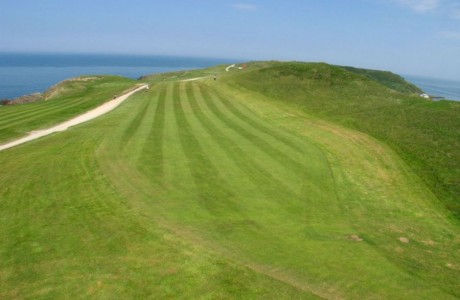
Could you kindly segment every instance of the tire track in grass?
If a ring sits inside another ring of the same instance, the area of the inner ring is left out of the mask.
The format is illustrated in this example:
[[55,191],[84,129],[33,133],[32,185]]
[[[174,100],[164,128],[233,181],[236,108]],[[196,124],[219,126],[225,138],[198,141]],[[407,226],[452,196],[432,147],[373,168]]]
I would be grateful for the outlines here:
[[228,188],[226,183],[210,160],[206,157],[205,152],[202,148],[197,137],[196,137],[183,109],[182,101],[186,101],[186,99],[181,99],[179,91],[180,86],[178,82],[174,86],[173,98],[174,106],[174,112],[179,130],[179,139],[187,159],[187,164],[192,175],[196,188],[196,192],[200,200],[200,205],[214,215],[220,215],[221,211],[227,214],[229,210],[238,212],[239,208],[230,200],[236,195]]

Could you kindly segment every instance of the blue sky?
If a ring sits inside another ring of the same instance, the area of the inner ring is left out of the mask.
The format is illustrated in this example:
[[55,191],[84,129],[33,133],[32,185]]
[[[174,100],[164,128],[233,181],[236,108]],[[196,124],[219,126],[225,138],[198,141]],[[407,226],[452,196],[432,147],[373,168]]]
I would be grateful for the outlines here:
[[269,0],[182,0],[157,1],[153,0],[80,0],[76,1],[60,0],[0,0],[0,52],[51,52],[153,54],[230,58],[254,60],[281,60],[322,61],[335,64],[389,70],[403,74],[422,75],[441,78],[460,79],[460,0]]

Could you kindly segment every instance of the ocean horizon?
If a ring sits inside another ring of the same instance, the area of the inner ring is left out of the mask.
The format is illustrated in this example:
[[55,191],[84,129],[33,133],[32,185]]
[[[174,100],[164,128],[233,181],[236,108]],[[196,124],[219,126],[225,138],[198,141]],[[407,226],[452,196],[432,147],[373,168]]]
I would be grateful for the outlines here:
[[[12,99],[21,96],[45,91],[52,86],[66,79],[79,76],[90,75],[117,75],[135,79],[145,75],[182,70],[187,70],[203,68],[221,64],[231,64],[243,61],[236,59],[149,55],[96,54],[56,54],[34,53],[0,53],[0,99]],[[460,82],[449,80],[410,75],[401,75],[408,81],[416,85],[426,93],[430,95],[443,97],[448,100],[460,101]]]
[[460,81],[456,81],[447,79],[432,78],[423,76],[409,75],[402,75],[406,80],[416,85],[426,93],[431,96],[442,97],[448,100],[460,101]]
[[220,64],[230,64],[238,61],[233,59],[170,56],[99,54],[64,54],[22,53],[0,53],[0,99],[11,99],[25,95],[45,91],[50,87],[66,79],[86,75],[117,75],[135,79],[145,75],[174,71],[204,68]]

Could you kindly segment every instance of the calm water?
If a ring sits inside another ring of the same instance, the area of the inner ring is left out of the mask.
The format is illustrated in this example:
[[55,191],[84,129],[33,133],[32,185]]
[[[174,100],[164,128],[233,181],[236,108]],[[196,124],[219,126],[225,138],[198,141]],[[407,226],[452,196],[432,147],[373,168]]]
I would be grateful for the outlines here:
[[460,101],[460,79],[459,82],[450,80],[436,79],[429,78],[416,76],[404,76],[406,80],[407,80],[416,85],[426,93],[433,96],[440,96],[450,100]]
[[136,79],[143,75],[189,69],[194,69],[207,67],[219,64],[233,63],[234,61],[226,59],[198,58],[155,56],[102,55],[75,55],[53,54],[0,54],[0,99],[9,98],[9,99],[28,94],[44,91],[53,85],[65,79],[82,75],[100,75],[104,74],[119,75]]

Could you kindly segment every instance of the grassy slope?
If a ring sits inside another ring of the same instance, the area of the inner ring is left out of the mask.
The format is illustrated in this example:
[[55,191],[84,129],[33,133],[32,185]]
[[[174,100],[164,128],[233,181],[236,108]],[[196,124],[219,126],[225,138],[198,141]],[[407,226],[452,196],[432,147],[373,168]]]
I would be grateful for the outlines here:
[[[297,108],[257,94],[234,89],[223,83],[208,80],[201,82],[155,84],[150,92],[138,94],[109,115],[66,132],[49,137],[0,153],[0,165],[9,172],[0,173],[0,298],[78,297],[119,298],[159,297],[258,298],[382,298],[427,299],[459,297],[460,247],[458,226],[450,222],[435,197],[391,149],[366,135],[310,116]],[[353,241],[349,237],[354,234],[364,238],[362,242]],[[410,244],[399,242],[400,237],[410,238]]]
[[356,68],[352,67],[343,67],[345,70],[361,75],[378,82],[391,89],[404,93],[414,93],[419,95],[423,92],[420,88],[406,81],[400,76],[390,72]]
[[261,68],[257,65],[231,80],[237,88],[245,88],[278,100],[284,104],[290,104],[318,117],[333,121],[369,134],[393,147],[404,160],[409,164],[453,214],[460,219],[460,150],[460,103],[449,101],[433,102],[385,88],[386,78],[381,85],[374,80],[383,76],[376,76],[372,79],[366,76],[349,72],[344,68],[321,64],[286,63],[282,64],[274,63]]
[[8,106],[0,107],[0,143],[25,135],[28,131],[46,128],[87,111],[101,104],[116,95],[133,86],[135,82],[130,79],[113,76],[106,76],[95,80],[85,81],[68,81],[56,86],[53,90],[53,96],[44,101],[22,105]]

